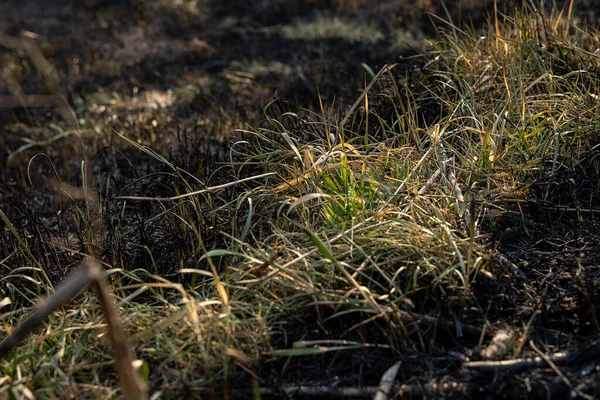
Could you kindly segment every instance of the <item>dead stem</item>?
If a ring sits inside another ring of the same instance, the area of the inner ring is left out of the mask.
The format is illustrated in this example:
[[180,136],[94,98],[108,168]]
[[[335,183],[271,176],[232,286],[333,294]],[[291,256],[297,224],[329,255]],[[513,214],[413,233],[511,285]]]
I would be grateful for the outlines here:
[[146,384],[133,367],[134,357],[118,317],[118,312],[113,301],[112,291],[105,281],[102,267],[95,261],[88,259],[81,263],[78,269],[64,280],[55,293],[49,296],[38,305],[33,313],[10,335],[0,343],[0,358],[8,355],[12,349],[19,345],[28,335],[41,326],[46,318],[57,309],[69,303],[72,299],[83,291],[91,284],[95,284],[108,327],[108,334],[115,357],[115,366],[120,377],[125,398],[129,400],[147,399],[147,391]]

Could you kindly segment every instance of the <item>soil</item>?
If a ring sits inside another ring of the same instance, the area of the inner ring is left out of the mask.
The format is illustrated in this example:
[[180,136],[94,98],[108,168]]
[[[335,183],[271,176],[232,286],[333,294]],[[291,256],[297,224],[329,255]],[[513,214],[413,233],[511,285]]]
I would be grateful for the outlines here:
[[[73,188],[81,186],[81,158],[88,160],[98,195],[110,197],[119,194],[152,196],[171,194],[172,185],[158,173],[166,171],[162,163],[122,142],[116,131],[153,148],[209,185],[229,180],[218,163],[229,158],[228,143],[240,134],[236,130],[264,124],[265,114],[278,117],[288,111],[320,115],[319,95],[333,118],[349,108],[369,80],[369,69],[376,72],[385,64],[399,63],[399,71],[410,72],[420,61],[409,57],[427,48],[427,39],[436,37],[428,13],[446,15],[439,2],[293,0],[222,1],[110,0],[0,0],[0,33],[18,37],[23,34],[33,38],[46,60],[56,68],[60,92],[72,107],[86,141],[52,139],[69,127],[65,114],[52,105],[28,109],[0,107],[0,206],[22,236],[30,238],[32,252],[48,261],[50,277],[57,282],[80,260],[76,255],[54,249],[57,238],[70,237],[70,244],[87,242],[72,214],[72,203],[60,198],[54,188],[54,171]],[[592,397],[600,396],[600,364],[591,357],[582,357],[600,337],[600,317],[596,308],[600,301],[600,222],[597,215],[576,210],[595,208],[590,204],[575,204],[575,199],[598,198],[597,173],[580,170],[576,175],[533,185],[532,196],[510,214],[488,221],[489,244],[505,256],[495,269],[505,273],[478,279],[468,299],[418,310],[426,315],[459,316],[462,323],[480,326],[484,315],[490,332],[503,329],[524,333],[547,354],[568,350],[577,355],[574,361],[558,366],[563,378],[553,368],[530,368],[517,373],[507,369],[492,373],[473,372],[462,367],[464,354],[477,361],[482,350],[479,336],[460,332],[459,327],[422,330],[398,345],[404,351],[392,354],[386,349],[291,360],[287,363],[263,360],[261,375],[272,398],[314,398],[319,393],[279,393],[284,383],[324,388],[321,398],[339,395],[335,388],[377,386],[384,371],[396,361],[403,361],[398,376],[407,396],[431,398],[564,398],[578,395],[577,385]],[[146,232],[143,221],[157,211],[148,204],[124,222],[139,229],[124,243],[115,242],[105,257],[124,266],[144,259],[146,252],[134,250],[146,246],[161,257],[155,261],[164,276],[176,274],[178,232],[163,226]],[[0,94],[48,94],[52,84],[23,51],[4,50],[0,39]],[[452,19],[481,26],[493,1],[460,1],[447,5]],[[11,254],[18,244],[5,228],[0,235],[0,261]],[[597,2],[577,2],[577,14],[594,23]],[[298,337],[326,339],[326,333],[299,326]],[[252,382],[240,380],[231,393],[247,398]],[[311,37],[310,31],[324,30],[326,38]],[[27,165],[32,155],[47,153]],[[37,144],[26,150],[20,147],[32,141]],[[152,181],[142,178],[154,173]]]

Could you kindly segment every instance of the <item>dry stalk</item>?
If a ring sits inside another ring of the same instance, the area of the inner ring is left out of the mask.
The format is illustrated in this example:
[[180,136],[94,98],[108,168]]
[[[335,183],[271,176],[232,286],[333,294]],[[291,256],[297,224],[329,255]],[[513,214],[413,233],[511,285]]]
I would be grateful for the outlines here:
[[134,354],[130,347],[118,317],[118,313],[112,298],[112,291],[105,281],[102,267],[95,261],[89,259],[82,262],[76,272],[67,277],[58,288],[55,293],[40,302],[35,311],[10,335],[0,343],[0,357],[4,357],[33,331],[42,325],[44,321],[52,312],[68,303],[91,284],[95,284],[108,327],[108,334],[115,356],[115,367],[120,378],[124,396],[128,400],[147,399],[147,387],[145,382],[133,368]]
[[573,361],[575,355],[565,352],[559,352],[548,356],[546,358],[539,356],[527,358],[522,358],[509,360],[493,361],[477,361],[467,362],[463,364],[463,367],[469,370],[476,370],[480,372],[486,372],[490,373],[505,372],[518,373],[529,369],[542,368],[546,368],[549,366],[548,361],[549,360],[556,365],[564,365]]
[[210,187],[196,191],[187,193],[180,195],[169,197],[152,197],[130,196],[118,196],[113,199],[117,200],[146,201],[153,201],[166,202],[173,201],[185,198],[194,196],[205,193],[210,193],[220,191],[235,185],[242,183],[267,177],[272,176],[277,174],[272,172],[244,178],[235,181]]
[[[431,188],[440,178],[445,172],[447,166],[450,162],[448,159],[442,162],[441,167],[437,169],[427,181],[424,186],[422,186],[418,192],[418,195],[423,195],[427,193]],[[410,208],[410,203],[403,209],[403,213],[407,213]]]
[[442,169],[445,169],[447,180],[455,195],[455,206],[460,215],[464,220],[467,231],[470,231],[472,220],[472,216],[470,210],[466,205],[463,193],[457,180],[453,168],[447,168],[446,165],[450,163],[450,159],[447,157],[445,149],[442,143],[438,142],[436,147],[438,156],[440,157],[442,165]]

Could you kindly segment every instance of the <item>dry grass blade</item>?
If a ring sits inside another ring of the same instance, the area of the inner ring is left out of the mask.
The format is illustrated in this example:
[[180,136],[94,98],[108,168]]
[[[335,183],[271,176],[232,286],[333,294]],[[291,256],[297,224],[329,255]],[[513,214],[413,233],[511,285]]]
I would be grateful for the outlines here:
[[236,185],[242,183],[267,177],[275,175],[275,173],[266,173],[258,175],[240,179],[236,181],[231,182],[206,188],[201,190],[191,192],[176,196],[168,197],[151,197],[129,196],[116,196],[114,200],[148,201],[168,202],[177,200],[198,195],[204,193],[210,193],[217,192]]

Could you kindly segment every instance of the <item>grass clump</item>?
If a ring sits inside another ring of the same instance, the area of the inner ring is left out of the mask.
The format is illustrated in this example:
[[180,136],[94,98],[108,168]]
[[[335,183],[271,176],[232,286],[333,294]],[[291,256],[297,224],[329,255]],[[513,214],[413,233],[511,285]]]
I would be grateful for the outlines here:
[[546,19],[542,14],[506,16],[496,15],[493,26],[486,34],[476,35],[454,29],[446,37],[445,45],[439,48],[435,59],[430,66],[436,71],[429,75],[438,82],[431,94],[438,103],[440,113],[453,113],[453,123],[460,126],[462,133],[453,137],[453,152],[471,166],[492,172],[510,171],[514,174],[503,175],[518,183],[528,183],[535,179],[555,178],[580,165],[579,161],[597,134],[596,114],[598,99],[598,51],[596,34],[571,24],[564,14],[556,12]]
[[[583,173],[597,177],[598,62],[597,32],[579,28],[571,17],[555,11],[549,15],[524,8],[511,16],[495,13],[485,32],[466,31],[445,20],[438,24],[440,39],[426,59],[418,78],[406,79],[386,66],[342,118],[304,113],[267,117],[264,126],[242,132],[244,139],[232,144],[228,170],[238,177],[272,173],[256,181],[191,196],[197,185],[195,178],[158,154],[130,141],[133,146],[164,162],[181,196],[168,202],[154,202],[152,220],[177,227],[181,258],[173,263],[180,269],[167,278],[150,265],[135,267],[106,265],[131,341],[144,364],[151,391],[166,396],[221,394],[227,382],[245,370],[247,379],[238,383],[236,390],[269,384],[267,360],[282,364],[287,356],[311,356],[344,350],[388,349],[388,358],[400,357],[403,351],[443,354],[451,340],[435,339],[438,328],[459,340],[463,334],[483,338],[490,324],[473,291],[473,282],[502,277],[502,268],[493,262],[489,237],[499,217],[519,210],[526,195],[537,197],[544,208],[572,208],[579,214],[592,207],[594,189],[591,185],[569,199],[556,190]],[[109,367],[111,356],[102,343],[104,331],[96,302],[84,296],[74,307],[54,314],[44,331],[27,341],[10,359],[2,360],[3,393],[21,396],[59,397],[63,393],[108,397],[117,395],[116,381]],[[5,234],[20,246],[22,265],[17,265],[8,257],[0,262],[7,271],[2,295],[22,304],[16,297],[35,298],[28,282],[51,288],[39,275],[21,276],[22,271],[43,271],[43,262],[27,251],[27,241],[5,221]],[[3,316],[6,326],[16,323],[24,313],[13,310]],[[122,214],[128,212],[132,199],[105,199],[117,203]],[[206,231],[214,232],[215,241],[207,240]]]

